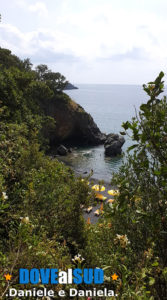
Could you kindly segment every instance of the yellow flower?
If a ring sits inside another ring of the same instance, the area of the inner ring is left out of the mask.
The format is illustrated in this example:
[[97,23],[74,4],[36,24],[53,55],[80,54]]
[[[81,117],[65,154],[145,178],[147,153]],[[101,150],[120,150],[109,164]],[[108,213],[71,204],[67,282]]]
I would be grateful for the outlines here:
[[86,181],[86,180],[82,178],[81,181],[81,182],[85,182],[88,186],[89,185],[89,181]]

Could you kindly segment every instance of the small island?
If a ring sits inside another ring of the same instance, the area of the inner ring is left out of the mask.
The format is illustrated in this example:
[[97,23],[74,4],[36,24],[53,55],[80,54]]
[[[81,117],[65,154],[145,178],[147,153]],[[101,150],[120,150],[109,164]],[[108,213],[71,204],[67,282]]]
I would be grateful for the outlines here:
[[78,89],[78,87],[77,87],[72,84],[68,82],[64,89],[65,90],[69,90]]

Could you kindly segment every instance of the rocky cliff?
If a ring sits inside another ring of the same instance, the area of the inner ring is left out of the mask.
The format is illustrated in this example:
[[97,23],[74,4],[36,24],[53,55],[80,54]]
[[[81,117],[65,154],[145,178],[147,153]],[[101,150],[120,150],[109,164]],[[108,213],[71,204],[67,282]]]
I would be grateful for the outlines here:
[[52,144],[57,144],[61,143],[71,145],[96,145],[104,143],[106,137],[105,134],[101,133],[100,129],[98,128],[90,114],[87,113],[82,107],[72,100],[71,100],[69,96],[63,93],[60,93],[55,96],[48,102],[43,103],[43,109],[46,115],[53,117],[56,121],[56,129],[53,134],[49,137]]

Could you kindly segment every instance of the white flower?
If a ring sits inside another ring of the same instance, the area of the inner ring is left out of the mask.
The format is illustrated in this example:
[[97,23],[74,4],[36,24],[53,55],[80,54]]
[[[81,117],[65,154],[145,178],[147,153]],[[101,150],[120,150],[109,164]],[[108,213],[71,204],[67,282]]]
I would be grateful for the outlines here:
[[30,222],[29,217],[23,217],[25,218],[21,217],[20,218],[22,223],[27,224]]
[[122,235],[116,234],[118,235],[116,235],[119,240],[121,239]]
[[6,193],[7,192],[2,192],[3,199],[6,200],[8,199],[8,197]]
[[79,253],[77,256],[76,254],[72,260],[74,263],[82,263],[85,259],[81,257],[81,256]]
[[117,234],[116,237],[115,241],[117,242],[119,239],[120,244],[122,248],[126,248],[127,245],[131,243],[130,242],[128,239],[126,233],[125,235],[121,235]]

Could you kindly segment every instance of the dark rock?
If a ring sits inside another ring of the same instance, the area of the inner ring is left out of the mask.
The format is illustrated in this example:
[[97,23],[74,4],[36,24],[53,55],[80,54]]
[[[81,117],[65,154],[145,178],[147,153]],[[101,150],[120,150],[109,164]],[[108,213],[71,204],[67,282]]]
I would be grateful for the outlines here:
[[81,145],[85,146],[86,145],[96,145],[103,144],[106,138],[106,135],[102,133],[94,121],[90,114],[89,114],[78,104],[72,100],[70,98],[68,95],[62,93],[54,96],[50,101],[45,101],[41,103],[42,108],[45,114],[54,118],[56,122],[56,129],[49,134],[46,127],[44,128],[45,132],[45,136],[49,139],[52,146],[60,144],[60,143],[67,144],[70,146]]
[[119,134],[114,134],[110,133],[112,134],[107,135],[104,145],[105,149],[105,154],[108,156],[113,156],[120,155],[122,153],[122,149],[121,149],[123,145],[125,142],[125,141],[124,137],[117,135]]
[[68,90],[77,89],[79,88],[70,83],[67,83],[67,84],[64,89],[64,90]]
[[76,131],[77,137],[80,141],[82,138],[82,144],[89,145],[94,145],[103,144],[106,138],[105,134],[101,133],[100,129],[98,127],[94,121],[91,115],[87,113],[83,110],[81,114],[81,112],[77,112],[75,116],[76,124]]
[[57,148],[57,153],[62,156],[63,156],[67,155],[68,151],[68,150],[65,146],[61,145]]

